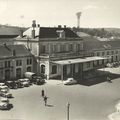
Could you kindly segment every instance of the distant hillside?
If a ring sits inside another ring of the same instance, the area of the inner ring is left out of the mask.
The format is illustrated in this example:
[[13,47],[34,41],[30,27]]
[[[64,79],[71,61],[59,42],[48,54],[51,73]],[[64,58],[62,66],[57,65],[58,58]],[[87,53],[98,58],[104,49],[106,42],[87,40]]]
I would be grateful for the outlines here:
[[80,29],[73,27],[75,28],[72,28],[74,32],[83,32],[88,34],[92,36],[97,36],[103,38],[109,38],[113,37],[116,38],[120,38],[120,28],[80,28]]
[[19,35],[20,33],[21,28],[24,32],[27,28],[23,27],[14,26],[0,25],[0,35]]

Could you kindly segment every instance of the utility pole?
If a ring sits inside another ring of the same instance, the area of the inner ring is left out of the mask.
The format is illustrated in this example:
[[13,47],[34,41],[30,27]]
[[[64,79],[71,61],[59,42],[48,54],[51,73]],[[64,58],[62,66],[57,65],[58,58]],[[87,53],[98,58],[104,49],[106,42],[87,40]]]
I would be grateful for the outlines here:
[[67,106],[67,120],[69,120],[69,113],[70,103],[68,101]]

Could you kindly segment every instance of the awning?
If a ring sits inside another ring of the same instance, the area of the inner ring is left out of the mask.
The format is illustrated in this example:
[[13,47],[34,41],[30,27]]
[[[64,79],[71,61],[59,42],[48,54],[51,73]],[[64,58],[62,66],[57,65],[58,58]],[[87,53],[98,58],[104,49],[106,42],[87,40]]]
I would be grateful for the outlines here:
[[104,60],[109,58],[98,57],[94,56],[96,57],[88,57],[84,58],[70,59],[64,60],[52,61],[52,63],[63,65],[71,64],[80,63],[91,62],[91,61]]

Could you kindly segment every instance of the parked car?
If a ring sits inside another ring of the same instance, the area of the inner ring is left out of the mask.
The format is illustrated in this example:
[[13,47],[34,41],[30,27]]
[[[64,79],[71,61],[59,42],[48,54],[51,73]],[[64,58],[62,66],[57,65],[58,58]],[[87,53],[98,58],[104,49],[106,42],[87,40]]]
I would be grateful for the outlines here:
[[32,80],[34,84],[41,85],[45,83],[45,79],[44,79],[40,76],[34,76]]
[[67,80],[63,81],[63,84],[66,85],[70,85],[77,84],[77,81],[73,78],[68,78]]
[[24,87],[29,87],[30,86],[30,82],[29,79],[25,78],[24,79],[20,79],[17,81],[21,81],[20,82],[23,86]]
[[8,92],[4,92],[0,91],[0,95],[1,97],[12,98],[12,94]]
[[11,89],[16,89],[17,87],[17,85],[15,81],[6,81],[6,85]]
[[5,86],[5,83],[0,83],[0,86]]
[[12,106],[12,104],[10,104],[8,98],[1,98],[0,103],[0,110],[7,110],[11,108]]
[[4,85],[5,86],[0,86],[0,91],[4,91],[8,92],[9,90],[8,86]]

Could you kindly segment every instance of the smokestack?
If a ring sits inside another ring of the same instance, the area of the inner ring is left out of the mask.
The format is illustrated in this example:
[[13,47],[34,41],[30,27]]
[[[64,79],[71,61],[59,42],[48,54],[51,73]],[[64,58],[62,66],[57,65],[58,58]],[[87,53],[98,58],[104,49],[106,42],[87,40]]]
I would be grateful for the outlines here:
[[77,12],[76,14],[77,18],[77,28],[80,28],[80,22],[81,12]]

